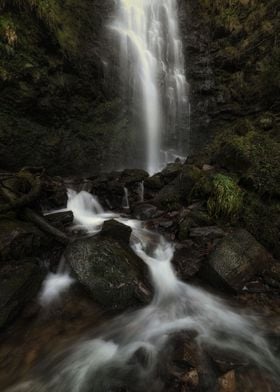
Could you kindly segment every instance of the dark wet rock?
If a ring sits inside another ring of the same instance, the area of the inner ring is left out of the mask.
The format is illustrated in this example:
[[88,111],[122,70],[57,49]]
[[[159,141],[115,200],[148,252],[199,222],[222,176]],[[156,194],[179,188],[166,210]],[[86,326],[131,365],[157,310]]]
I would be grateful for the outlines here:
[[242,150],[233,144],[230,143],[226,143],[225,145],[221,147],[220,151],[216,154],[214,158],[215,162],[219,164],[220,166],[229,170],[231,170],[239,172],[243,172],[247,170],[248,170],[251,165],[251,164],[250,160]]
[[196,183],[200,178],[202,174],[201,170],[197,167],[193,165],[184,165],[179,175],[176,179],[175,183],[178,191],[186,201]]
[[280,264],[279,262],[275,262],[272,264],[267,268],[266,269],[263,274],[265,282],[270,286],[275,288],[280,289]]
[[153,203],[161,209],[165,210],[166,211],[171,211],[179,209],[181,205],[180,202],[180,195],[177,190],[173,185],[165,185],[159,192],[155,197],[153,201]]
[[74,217],[72,211],[61,211],[63,212],[58,212],[47,215],[45,217],[48,222],[55,227],[61,229],[63,229],[70,226],[73,222]]
[[149,175],[148,174],[146,171],[139,169],[127,169],[122,172],[120,180],[124,185],[128,185],[134,183],[138,183],[145,180]]
[[121,240],[112,238],[109,227],[110,236],[100,235],[94,237],[78,240],[67,247],[65,254],[66,258],[76,275],[78,280],[89,292],[95,301],[99,303],[107,309],[123,310],[133,306],[139,305],[148,301],[150,297],[149,285],[147,282],[147,271],[146,266],[142,260],[135,255],[129,247]]
[[104,223],[100,235],[105,237],[109,237],[118,241],[120,241],[127,245],[129,245],[130,238],[132,231],[132,229],[128,226],[118,222],[114,220],[110,220],[105,222]]
[[185,240],[189,238],[190,234],[190,229],[194,227],[209,226],[213,224],[213,220],[208,214],[206,210],[202,208],[200,203],[187,207],[189,208],[185,211],[184,215],[181,219],[179,224],[178,237],[180,241]]
[[144,184],[145,188],[148,188],[156,191],[161,189],[164,185],[164,182],[162,178],[160,173],[158,173],[146,179],[145,178]]
[[208,172],[216,170],[215,169],[215,167],[211,165],[207,164],[203,164],[202,169],[204,172]]
[[14,219],[0,219],[0,261],[3,261],[11,259],[15,259],[17,260],[22,258],[36,255],[43,248],[47,246],[47,237],[35,226],[29,223]]
[[225,231],[217,226],[206,226],[204,227],[196,227],[190,228],[189,234],[190,238],[196,241],[202,241],[213,240],[219,238],[221,238],[225,236]]
[[208,283],[221,287],[225,285],[234,290],[241,290],[248,281],[271,262],[272,257],[260,243],[259,244],[250,233],[243,229],[235,229],[219,243],[215,250],[210,255],[208,262],[201,271],[204,278],[210,282]]
[[207,353],[212,360],[219,372],[223,374],[237,368],[242,367],[248,366],[249,362],[249,360],[247,359],[240,353],[233,352],[229,351],[225,352],[225,350],[219,350],[218,348],[212,347],[210,345],[206,347],[206,349]]
[[236,377],[235,372],[236,371],[232,370],[219,377],[218,382],[219,388],[219,392],[236,392],[236,386],[237,388],[236,381]]
[[159,222],[159,226],[165,229],[169,229],[173,226],[174,222],[171,220],[162,220]]
[[169,164],[161,171],[160,176],[164,183],[169,183],[178,176],[182,169],[182,164],[178,162],[174,162],[176,163],[171,163]]
[[159,210],[158,209],[157,207],[151,204],[146,203],[143,203],[136,205],[133,210],[133,216],[134,216],[138,219],[143,220],[152,219],[157,217],[163,214],[163,212]]
[[174,265],[177,272],[181,279],[187,281],[194,277],[200,269],[203,260],[203,256],[200,250],[195,248],[193,242],[189,240],[189,244],[177,244],[175,250],[174,255],[172,260],[172,264]]
[[28,302],[34,299],[38,292],[45,275],[45,271],[40,267],[38,265],[38,260],[33,260],[28,260],[20,265],[12,265],[6,266],[0,270],[0,329],[9,322],[13,320]]

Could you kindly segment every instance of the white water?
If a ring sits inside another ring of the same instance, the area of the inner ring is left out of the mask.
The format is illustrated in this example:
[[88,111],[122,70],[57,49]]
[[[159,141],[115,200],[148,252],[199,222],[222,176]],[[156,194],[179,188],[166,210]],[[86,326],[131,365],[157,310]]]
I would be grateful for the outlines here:
[[124,188],[124,194],[122,204],[123,209],[128,210],[130,209],[129,198],[129,193],[127,188],[125,186]]
[[39,303],[44,307],[48,306],[55,302],[59,301],[61,297],[70,287],[74,283],[74,279],[70,275],[70,269],[66,266],[64,258],[62,258],[57,270],[56,273],[50,272],[47,276],[42,285],[41,290],[39,294]]
[[72,190],[68,190],[68,197],[67,210],[72,211],[74,215],[74,221],[75,225],[74,228],[86,229],[89,233],[93,234],[100,231],[105,220],[113,219],[116,215],[110,212],[105,212],[96,197],[85,191],[82,191],[78,193]]
[[[178,24],[177,0],[118,0],[118,12],[112,27],[119,35],[121,42],[121,66],[124,80],[127,87],[127,94],[133,97],[136,113],[143,112],[145,121],[144,125],[146,133],[147,169],[150,174],[154,173],[162,167],[160,150],[165,138],[176,135],[176,125],[187,110],[188,104],[188,86],[185,75],[184,59]],[[139,108],[139,99],[141,103]]]
[[139,184],[138,188],[139,200],[140,202],[144,202],[145,194],[144,180],[143,182],[142,180]]
[[[194,287],[179,280],[172,269],[173,246],[158,234],[148,231],[140,221],[117,217],[116,219],[132,228],[131,246],[134,251],[148,266],[154,288],[154,297],[151,304],[140,310],[119,316],[94,333],[95,338],[85,337],[83,342],[76,344],[59,362],[57,358],[46,363],[46,369],[35,378],[34,384],[26,383],[28,392],[98,392],[111,391],[115,387],[120,387],[124,385],[133,386],[133,391],[161,391],[161,385],[156,375],[156,370],[160,363],[165,362],[164,351],[170,335],[182,331],[191,331],[194,339],[200,348],[213,347],[228,352],[234,352],[258,366],[271,372],[273,377],[278,378],[280,367],[279,360],[272,353],[265,339],[256,326],[258,321],[255,317],[245,316],[232,309],[222,300],[199,288]],[[75,206],[91,206],[92,196],[84,191],[75,195]],[[81,222],[84,218],[84,207],[75,209],[75,220]],[[96,213],[92,208],[88,213],[88,218],[102,217],[103,212]],[[86,220],[85,229],[93,231]],[[24,390],[24,383],[21,389],[12,389],[8,391]],[[94,232],[101,228],[98,222]]]

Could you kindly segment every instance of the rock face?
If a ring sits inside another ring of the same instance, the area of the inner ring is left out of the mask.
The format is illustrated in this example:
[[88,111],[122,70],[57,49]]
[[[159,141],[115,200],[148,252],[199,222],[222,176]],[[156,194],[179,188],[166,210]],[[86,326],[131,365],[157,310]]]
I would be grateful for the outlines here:
[[32,224],[18,220],[2,219],[0,221],[0,261],[6,261],[10,259],[20,259],[22,258],[36,255],[41,248],[46,245],[46,238],[44,234],[34,226]]
[[0,329],[13,319],[22,309],[27,302],[35,298],[37,294],[45,274],[43,270],[36,264],[37,261],[32,259],[31,262],[25,262],[20,265],[13,265],[7,266],[1,269],[0,274]]
[[212,253],[209,258],[208,264],[202,272],[203,276],[211,283],[219,286],[225,284],[233,290],[241,290],[248,281],[266,266],[270,263],[272,259],[270,254],[266,251],[264,247],[258,243],[250,233],[243,229],[237,229],[223,239]]
[[[99,303],[107,309],[120,310],[126,309],[131,306],[139,305],[148,301],[150,292],[148,285],[146,283],[146,270],[144,262],[135,255],[126,243],[128,239],[127,235],[131,230],[127,231],[126,227],[122,228],[124,225],[116,223],[116,227],[112,230],[111,224],[105,229],[103,234],[93,237],[79,240],[69,245],[65,253],[66,258],[71,265],[79,281],[90,293],[95,301]],[[112,233],[116,233],[115,238],[112,237]]]

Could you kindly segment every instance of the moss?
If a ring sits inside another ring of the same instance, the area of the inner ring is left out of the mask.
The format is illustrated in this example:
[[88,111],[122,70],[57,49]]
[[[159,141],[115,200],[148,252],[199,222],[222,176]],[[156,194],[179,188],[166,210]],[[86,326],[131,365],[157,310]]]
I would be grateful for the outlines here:
[[248,231],[252,233],[255,237],[258,240],[265,246],[272,251],[276,258],[280,258],[280,202],[274,202],[268,203],[264,201],[256,194],[252,192],[249,192],[244,195],[244,209],[241,217],[241,221]]
[[[280,169],[279,165],[280,157],[280,144],[278,140],[273,137],[268,133],[258,132],[254,130],[247,131],[245,135],[235,134],[234,129],[230,129],[220,134],[219,134],[210,148],[211,152],[214,156],[214,160],[223,167],[239,175],[242,179],[242,184],[250,185],[253,189],[261,195],[280,196]],[[265,120],[261,119],[256,122]]]
[[238,217],[243,205],[243,194],[241,190],[235,182],[229,177],[222,174],[218,174],[213,177],[212,182],[212,189],[211,194],[207,202],[207,208],[210,216],[217,218],[221,218],[225,219],[234,220]]

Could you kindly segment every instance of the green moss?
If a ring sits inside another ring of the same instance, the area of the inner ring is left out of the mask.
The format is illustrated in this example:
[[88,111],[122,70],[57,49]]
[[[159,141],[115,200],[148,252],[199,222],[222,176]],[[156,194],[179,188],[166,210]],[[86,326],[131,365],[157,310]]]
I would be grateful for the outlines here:
[[218,174],[213,177],[212,182],[212,189],[211,194],[207,202],[207,208],[210,215],[216,218],[222,218],[226,219],[233,220],[237,218],[241,210],[243,203],[243,194],[241,190],[235,182],[231,178],[226,176],[222,174]]
[[279,164],[280,158],[280,142],[268,134],[262,132],[258,132],[254,130],[249,131],[244,135],[237,135],[231,128],[229,130],[220,134],[211,147],[212,154],[215,156],[215,160],[222,166],[231,171],[239,174],[242,178],[244,183],[251,184],[254,190],[261,195],[269,195],[276,196],[280,195],[280,168]]
[[244,195],[244,209],[241,217],[241,221],[248,231],[252,233],[255,237],[258,240],[265,246],[272,251],[272,252],[278,259],[280,256],[280,202],[274,202],[268,203],[264,201],[256,194],[252,192],[249,192]]

